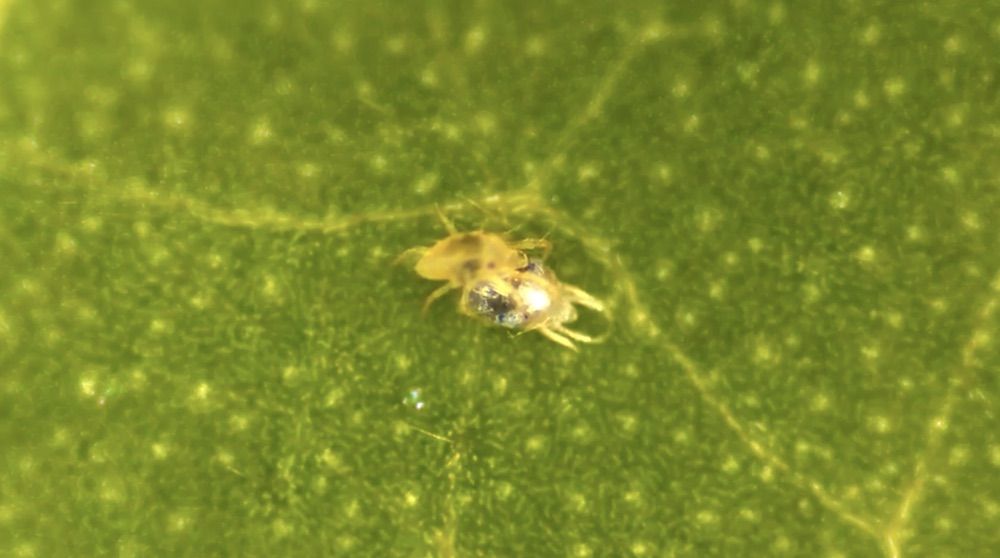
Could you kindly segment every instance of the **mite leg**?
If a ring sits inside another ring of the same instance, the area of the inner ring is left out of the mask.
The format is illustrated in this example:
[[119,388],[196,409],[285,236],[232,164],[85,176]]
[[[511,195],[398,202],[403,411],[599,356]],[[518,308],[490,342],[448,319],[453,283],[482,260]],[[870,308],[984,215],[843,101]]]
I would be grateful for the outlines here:
[[431,304],[439,298],[446,294],[454,288],[455,288],[451,283],[447,283],[438,288],[427,297],[423,305],[422,311],[425,315]]
[[564,292],[573,303],[578,303],[599,312],[605,312],[606,308],[603,302],[582,290],[582,289],[569,285],[563,284],[562,287]]
[[454,224],[442,211],[439,206],[435,205],[435,210],[444,227],[449,235],[454,235],[458,234],[458,231]]
[[[497,221],[506,228],[509,224],[505,215],[498,210],[489,208],[475,200],[467,196],[462,196],[463,201],[473,207],[483,214],[487,222],[493,221]],[[494,185],[496,181],[491,179],[487,185],[490,186]],[[483,201],[488,203],[492,201],[495,202],[491,197]]]
[[573,351],[578,352],[577,348],[569,338],[545,327],[536,328],[536,330],[550,340],[555,342]]
[[590,336],[573,330],[560,325],[556,325],[551,328],[561,334],[574,340],[585,343],[594,343],[595,339]]
[[540,238],[538,239],[524,239],[511,244],[512,247],[519,250],[542,250],[542,260],[546,260],[551,251],[551,242],[544,238]]

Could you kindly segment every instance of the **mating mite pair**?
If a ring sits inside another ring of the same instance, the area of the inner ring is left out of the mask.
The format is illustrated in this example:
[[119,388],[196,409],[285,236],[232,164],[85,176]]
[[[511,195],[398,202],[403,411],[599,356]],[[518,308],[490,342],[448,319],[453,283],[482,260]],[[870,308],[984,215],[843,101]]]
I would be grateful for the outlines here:
[[537,331],[549,339],[572,350],[577,350],[573,342],[594,343],[595,338],[568,328],[564,325],[577,319],[576,304],[604,313],[606,307],[601,301],[577,287],[560,282],[551,270],[543,266],[540,260],[529,258],[525,251],[543,250],[543,259],[550,249],[549,242],[541,239],[528,239],[510,243],[499,235],[480,231],[462,233],[443,215],[439,214],[450,235],[429,247],[419,247],[408,250],[404,254],[415,253],[421,255],[415,266],[416,273],[427,279],[447,282],[427,296],[424,306],[425,310],[436,300],[453,289],[460,289],[459,312],[510,329],[525,331]]

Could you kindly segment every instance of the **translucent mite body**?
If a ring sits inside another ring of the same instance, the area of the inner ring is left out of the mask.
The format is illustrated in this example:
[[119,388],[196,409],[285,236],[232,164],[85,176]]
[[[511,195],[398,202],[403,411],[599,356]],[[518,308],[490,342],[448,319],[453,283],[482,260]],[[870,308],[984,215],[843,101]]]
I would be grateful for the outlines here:
[[593,344],[595,338],[568,328],[564,325],[577,319],[576,303],[600,312],[606,311],[603,303],[581,289],[560,282],[552,271],[543,266],[540,261],[530,259],[524,251],[542,249],[547,253],[550,244],[545,240],[529,239],[511,243],[499,235],[480,231],[460,233],[442,216],[450,235],[429,247],[420,247],[409,250],[421,254],[414,269],[421,277],[446,283],[429,295],[424,304],[425,309],[437,299],[453,289],[461,290],[458,311],[495,325],[521,331],[537,331],[549,339],[575,351],[574,341]]

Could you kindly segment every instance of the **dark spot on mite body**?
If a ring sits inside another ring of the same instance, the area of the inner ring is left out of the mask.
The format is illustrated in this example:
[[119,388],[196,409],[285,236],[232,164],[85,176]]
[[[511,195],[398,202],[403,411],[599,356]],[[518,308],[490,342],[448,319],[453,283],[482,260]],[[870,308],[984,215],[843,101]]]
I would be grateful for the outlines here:
[[464,248],[471,250],[478,250],[482,244],[482,239],[480,235],[476,234],[465,234],[456,238],[454,242]]
[[480,269],[481,265],[479,260],[474,258],[465,261],[462,265],[462,269],[467,272],[471,274],[476,272]]

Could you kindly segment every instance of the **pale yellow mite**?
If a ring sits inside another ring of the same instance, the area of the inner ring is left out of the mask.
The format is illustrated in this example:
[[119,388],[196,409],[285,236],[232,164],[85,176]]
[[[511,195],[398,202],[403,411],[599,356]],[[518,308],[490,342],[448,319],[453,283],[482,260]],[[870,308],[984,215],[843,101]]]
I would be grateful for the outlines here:
[[428,247],[416,247],[403,254],[420,254],[414,270],[423,278],[446,282],[428,296],[424,305],[425,310],[436,300],[452,290],[460,289],[459,312],[506,328],[524,331],[537,331],[549,339],[569,349],[576,350],[574,342],[593,343],[598,339],[565,327],[565,323],[572,322],[577,316],[574,303],[605,313],[605,304],[581,289],[560,282],[552,271],[543,266],[541,261],[529,258],[525,251],[541,250],[546,256],[551,245],[545,239],[527,239],[511,243],[500,235],[483,231],[460,232],[442,215],[449,236]]

